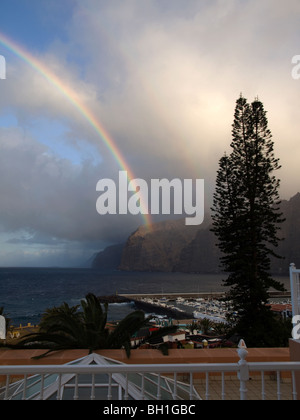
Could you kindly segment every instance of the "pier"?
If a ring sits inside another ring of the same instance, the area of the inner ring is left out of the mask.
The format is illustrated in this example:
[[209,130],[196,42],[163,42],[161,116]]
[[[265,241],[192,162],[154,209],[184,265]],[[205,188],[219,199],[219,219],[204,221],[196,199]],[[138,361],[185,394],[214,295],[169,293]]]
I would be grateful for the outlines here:
[[133,294],[120,294],[119,296],[129,299],[133,299],[151,298],[155,299],[155,298],[159,299],[164,298],[170,299],[168,300],[175,299],[181,297],[187,299],[191,299],[202,298],[206,299],[211,298],[221,298],[225,296],[225,292],[209,292],[197,293],[190,292],[182,293],[184,292],[179,292],[177,293],[155,293]]

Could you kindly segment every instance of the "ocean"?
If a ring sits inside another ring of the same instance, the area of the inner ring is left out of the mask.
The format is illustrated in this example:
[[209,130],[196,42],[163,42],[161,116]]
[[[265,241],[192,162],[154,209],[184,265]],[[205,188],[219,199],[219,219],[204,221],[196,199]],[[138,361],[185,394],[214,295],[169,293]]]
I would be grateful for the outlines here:
[[[225,292],[222,282],[224,276],[217,274],[156,273],[152,272],[125,272],[121,271],[74,268],[0,268],[0,307],[4,307],[4,313],[11,319],[11,323],[16,326],[20,324],[25,325],[29,322],[33,325],[38,324],[44,311],[54,306],[60,306],[64,301],[72,306],[78,304],[89,293],[93,293],[98,296],[103,295],[125,294],[180,293]],[[123,304],[109,304],[108,320],[115,320],[121,319],[135,309],[133,304]],[[285,284],[287,289],[290,290],[288,277],[279,279]]]

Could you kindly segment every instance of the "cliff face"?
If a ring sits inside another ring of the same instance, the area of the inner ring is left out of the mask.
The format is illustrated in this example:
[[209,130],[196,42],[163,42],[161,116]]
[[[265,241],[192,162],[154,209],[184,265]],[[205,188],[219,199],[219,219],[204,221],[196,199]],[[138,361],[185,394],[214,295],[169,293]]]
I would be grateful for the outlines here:
[[[145,227],[141,227],[129,237],[125,245],[117,249],[116,258],[111,260],[116,264],[115,268],[130,271],[166,271],[216,273],[220,271],[219,264],[220,253],[216,243],[216,238],[210,230],[211,219],[207,217],[201,226],[185,226],[184,220],[161,222],[153,225],[151,231],[147,231]],[[300,268],[300,192],[289,200],[282,200],[281,209],[286,220],[282,225],[280,234],[285,240],[281,242],[276,252],[285,259],[272,259],[272,272],[278,274],[287,274],[290,263],[294,262]],[[98,256],[98,262],[106,261],[108,255]],[[112,246],[110,252],[114,251]]]
[[202,272],[203,273],[216,273],[220,272],[219,264],[220,252],[216,244],[216,240],[215,235],[211,232],[209,228],[197,231],[195,238],[182,249],[178,260],[173,269],[173,271],[192,273]]
[[113,245],[106,248],[102,251],[98,253],[97,254],[94,259],[92,263],[92,268],[110,269],[114,269],[118,267],[120,263],[123,249],[124,248],[124,244],[120,244],[116,245]]
[[147,231],[145,227],[141,227],[129,237],[123,250],[121,263],[119,268],[123,270],[138,271],[173,271],[174,267],[179,259],[182,249],[190,243],[195,236],[198,230],[193,226],[185,226],[184,220],[161,222],[153,225],[151,231]]
[[300,267],[300,193],[298,193],[289,200],[283,200],[281,204],[281,209],[283,213],[283,217],[286,219],[282,226],[279,236],[284,239],[279,245],[276,251],[279,255],[284,257],[284,260],[273,259],[272,264],[272,271],[280,273],[287,273],[289,268],[289,263],[295,263],[297,267]]

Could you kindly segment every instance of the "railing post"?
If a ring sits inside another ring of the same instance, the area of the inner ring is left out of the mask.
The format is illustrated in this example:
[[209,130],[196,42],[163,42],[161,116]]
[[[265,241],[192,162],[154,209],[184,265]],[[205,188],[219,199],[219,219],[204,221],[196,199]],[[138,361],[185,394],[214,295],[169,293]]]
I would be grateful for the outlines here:
[[237,375],[239,380],[240,380],[240,399],[242,400],[246,400],[247,398],[247,389],[246,384],[249,379],[249,367],[247,361],[245,360],[247,356],[248,352],[246,349],[247,348],[245,343],[244,340],[240,340],[237,352],[240,358],[239,362],[238,363],[239,367],[239,371]]

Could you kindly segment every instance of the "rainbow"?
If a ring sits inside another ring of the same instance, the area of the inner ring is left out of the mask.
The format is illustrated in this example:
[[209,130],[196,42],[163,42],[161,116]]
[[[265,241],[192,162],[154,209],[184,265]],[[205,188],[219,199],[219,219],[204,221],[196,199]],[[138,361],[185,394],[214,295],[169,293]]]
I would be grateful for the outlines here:
[[[75,91],[68,86],[55,74],[39,60],[22,47],[18,45],[13,41],[9,39],[5,35],[0,32],[0,43],[6,48],[24,61],[40,74],[66,98],[90,125],[105,144],[122,170],[127,171],[128,180],[136,179],[131,169],[112,138],[108,132],[103,126],[92,112],[77,95]],[[147,228],[150,229],[151,223],[151,217],[147,210],[144,206],[144,214],[142,215]]]

